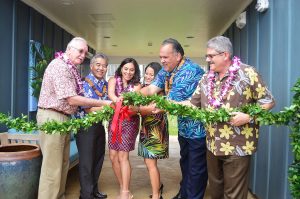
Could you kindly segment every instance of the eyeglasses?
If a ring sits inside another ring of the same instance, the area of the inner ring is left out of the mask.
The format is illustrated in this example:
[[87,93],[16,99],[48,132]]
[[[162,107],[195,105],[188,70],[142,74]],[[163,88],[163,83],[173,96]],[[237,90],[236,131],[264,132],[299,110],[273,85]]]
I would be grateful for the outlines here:
[[213,54],[207,54],[206,53],[205,58],[210,58],[211,59],[218,55],[220,55],[224,53],[225,52],[219,52],[221,53]]
[[75,49],[81,54],[85,54],[86,57],[88,53],[88,52],[83,49],[80,49],[73,46],[70,46]]

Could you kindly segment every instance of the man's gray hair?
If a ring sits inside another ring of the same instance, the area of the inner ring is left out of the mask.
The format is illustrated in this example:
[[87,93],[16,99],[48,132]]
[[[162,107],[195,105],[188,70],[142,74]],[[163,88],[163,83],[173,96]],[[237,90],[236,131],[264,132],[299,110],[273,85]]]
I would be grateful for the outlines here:
[[94,64],[96,61],[96,59],[100,58],[104,59],[107,63],[108,64],[109,59],[108,58],[105,54],[101,53],[97,53],[97,54],[93,56],[90,62],[90,65],[94,65]]
[[229,38],[228,38],[224,36],[217,36],[215,37],[210,39],[207,43],[207,48],[213,49],[217,51],[219,53],[224,52],[228,52],[232,58],[233,53],[233,49],[232,44]]
[[74,46],[75,43],[79,41],[83,42],[83,43],[87,44],[87,41],[81,37],[74,37],[68,44],[66,50],[70,49],[73,45]]

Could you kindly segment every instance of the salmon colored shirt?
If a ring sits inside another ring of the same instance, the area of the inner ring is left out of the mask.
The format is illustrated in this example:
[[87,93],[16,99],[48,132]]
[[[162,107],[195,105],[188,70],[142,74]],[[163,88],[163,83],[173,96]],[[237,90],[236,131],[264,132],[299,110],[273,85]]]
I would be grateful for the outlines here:
[[38,106],[44,108],[51,108],[63,112],[67,114],[71,114],[75,113],[78,107],[76,106],[72,106],[67,102],[66,98],[78,95],[76,94],[76,82],[75,78],[70,71],[67,64],[63,60],[59,59],[53,59],[45,71],[40,95],[39,99]]

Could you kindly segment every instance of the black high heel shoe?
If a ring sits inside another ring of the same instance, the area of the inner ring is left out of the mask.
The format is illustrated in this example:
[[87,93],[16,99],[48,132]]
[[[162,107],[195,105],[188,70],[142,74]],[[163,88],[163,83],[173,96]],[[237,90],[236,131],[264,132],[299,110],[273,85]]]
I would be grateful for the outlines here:
[[[160,194],[161,196],[163,192],[164,185],[162,183],[159,189]],[[152,198],[152,194],[151,195],[150,193],[149,198]],[[160,196],[160,199],[164,199],[162,198],[164,197]]]

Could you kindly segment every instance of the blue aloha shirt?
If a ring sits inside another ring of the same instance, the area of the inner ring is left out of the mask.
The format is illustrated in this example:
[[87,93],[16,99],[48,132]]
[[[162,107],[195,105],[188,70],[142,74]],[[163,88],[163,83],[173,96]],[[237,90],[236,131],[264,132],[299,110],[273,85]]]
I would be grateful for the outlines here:
[[[99,97],[90,85],[85,81],[83,81],[84,96],[88,98],[98,99],[103,100],[109,100],[107,92],[108,84],[108,82],[107,81],[103,79],[99,80],[91,73],[85,77],[89,79],[94,83],[96,89],[100,92],[102,93],[104,85],[106,85],[106,91],[102,97]],[[84,108],[90,108],[85,106],[86,107],[81,106],[83,107],[79,107],[75,117],[78,118],[83,118],[86,114],[86,112],[84,110]]]
[[[197,86],[199,81],[204,74],[204,70],[197,64],[191,61],[190,59],[186,58],[184,63],[174,76],[173,78],[172,87],[167,97],[172,100],[180,102],[181,101],[187,100],[191,98]],[[183,137],[192,139],[197,138],[202,138],[206,136],[205,128],[201,122],[187,117],[178,116],[178,129],[179,135]],[[152,84],[164,90],[165,88],[165,83],[166,77],[171,76],[172,72],[168,72],[162,68],[152,83]]]

